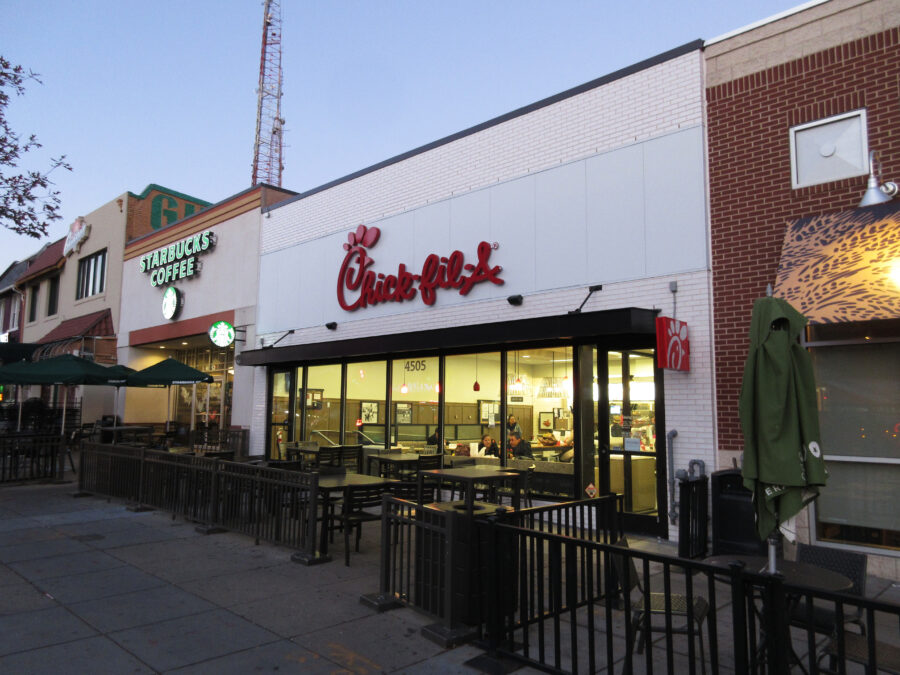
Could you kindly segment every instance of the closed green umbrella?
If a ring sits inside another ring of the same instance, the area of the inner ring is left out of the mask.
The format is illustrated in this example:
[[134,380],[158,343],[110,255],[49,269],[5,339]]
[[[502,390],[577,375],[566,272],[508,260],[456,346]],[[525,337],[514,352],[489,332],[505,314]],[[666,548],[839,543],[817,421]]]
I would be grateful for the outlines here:
[[769,539],[769,570],[774,572],[774,551],[780,525],[797,514],[803,507],[818,496],[819,488],[825,485],[827,474],[822,455],[815,383],[810,355],[798,342],[808,320],[787,302],[779,298],[767,297],[755,301],[751,320],[750,347],[745,367],[739,405],[741,425],[744,437],[743,483],[753,493],[757,531],[761,539]]

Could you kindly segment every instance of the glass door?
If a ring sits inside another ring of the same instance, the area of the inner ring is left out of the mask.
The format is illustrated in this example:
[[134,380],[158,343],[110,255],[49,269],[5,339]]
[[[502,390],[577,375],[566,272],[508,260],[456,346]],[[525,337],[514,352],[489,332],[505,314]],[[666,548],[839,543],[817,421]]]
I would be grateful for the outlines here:
[[269,459],[287,459],[286,444],[292,437],[291,393],[293,389],[292,376],[292,370],[273,370],[272,375],[270,398],[270,416],[267,454]]
[[625,524],[629,530],[660,535],[665,535],[664,521],[660,519],[658,478],[665,477],[657,450],[656,417],[656,387],[653,349],[641,350],[606,351],[608,407],[605,415],[598,410],[598,445],[605,445],[610,450],[599,454],[600,461],[608,461],[609,491],[624,495]]

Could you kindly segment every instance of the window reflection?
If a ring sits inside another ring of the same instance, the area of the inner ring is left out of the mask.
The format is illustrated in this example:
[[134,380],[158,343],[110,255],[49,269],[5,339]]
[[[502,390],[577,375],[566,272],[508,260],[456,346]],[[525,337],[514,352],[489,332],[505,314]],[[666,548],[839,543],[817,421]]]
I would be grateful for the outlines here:
[[483,441],[487,441],[489,455],[495,443],[499,449],[500,433],[500,353],[490,353],[447,356],[445,364],[446,390],[445,395],[444,426],[448,444],[448,451],[454,455],[469,456],[481,454]]
[[386,389],[386,361],[349,363],[347,366],[346,380],[346,402],[345,443],[376,447],[383,447],[385,442],[385,432],[387,420],[385,395]]
[[392,384],[393,418],[391,440],[393,445],[402,449],[424,449],[428,440],[437,441],[435,434],[439,434],[438,425],[438,404],[440,392],[439,375],[439,357],[434,357],[397,359],[392,362]]
[[340,444],[341,384],[341,364],[330,364],[328,365],[314,366],[308,367],[307,384],[304,397],[305,420],[303,441],[313,441],[325,446]]

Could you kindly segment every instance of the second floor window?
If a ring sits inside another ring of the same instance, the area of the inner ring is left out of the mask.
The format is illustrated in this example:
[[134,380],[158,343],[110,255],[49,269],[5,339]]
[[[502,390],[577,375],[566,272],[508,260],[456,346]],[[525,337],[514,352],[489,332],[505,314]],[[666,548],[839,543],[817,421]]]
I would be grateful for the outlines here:
[[80,299],[98,294],[103,292],[105,288],[106,254],[106,250],[103,250],[79,261],[76,295],[76,299]]
[[19,318],[21,301],[18,296],[14,296],[11,301],[10,310],[10,317],[8,329],[10,331],[19,329]]
[[58,310],[59,278],[58,276],[50,279],[48,285],[48,293],[47,316],[52,316],[56,314]]
[[36,321],[38,313],[37,308],[39,296],[39,285],[34,285],[30,287],[30,299],[28,315],[28,321],[32,322]]

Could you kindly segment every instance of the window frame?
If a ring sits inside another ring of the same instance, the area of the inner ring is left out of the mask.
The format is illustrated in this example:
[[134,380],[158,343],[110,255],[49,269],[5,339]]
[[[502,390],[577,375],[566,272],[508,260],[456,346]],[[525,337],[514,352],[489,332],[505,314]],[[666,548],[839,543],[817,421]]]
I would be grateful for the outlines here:
[[59,298],[60,278],[58,275],[48,279],[47,307],[46,312],[47,317],[55,316],[59,310]]
[[101,250],[79,259],[76,283],[76,301],[104,294],[106,287],[107,249]]
[[40,297],[40,284],[33,284],[29,286],[28,323],[32,323],[38,320],[38,314],[37,307]]

